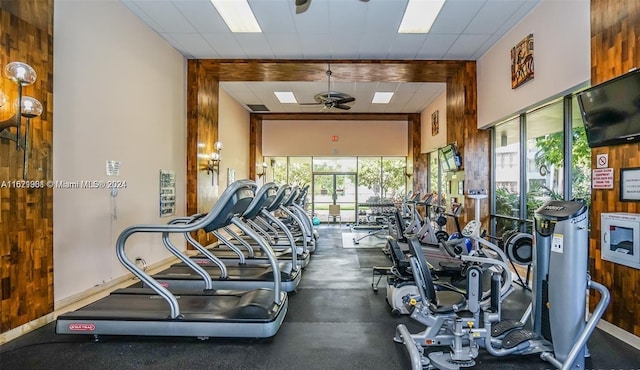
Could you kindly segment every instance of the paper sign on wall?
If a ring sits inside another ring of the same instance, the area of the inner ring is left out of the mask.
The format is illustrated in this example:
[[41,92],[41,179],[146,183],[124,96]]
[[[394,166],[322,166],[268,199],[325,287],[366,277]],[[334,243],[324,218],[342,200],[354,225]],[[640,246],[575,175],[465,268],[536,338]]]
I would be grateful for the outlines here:
[[592,189],[613,189],[614,185],[614,177],[613,168],[601,168],[597,169],[592,169]]

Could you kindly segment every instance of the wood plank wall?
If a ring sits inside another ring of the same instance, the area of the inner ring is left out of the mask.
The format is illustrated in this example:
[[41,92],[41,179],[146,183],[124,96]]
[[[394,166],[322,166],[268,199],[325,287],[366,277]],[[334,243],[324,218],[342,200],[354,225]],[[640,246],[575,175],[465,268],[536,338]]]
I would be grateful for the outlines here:
[[421,153],[422,146],[421,123],[421,114],[417,113],[408,115],[408,127],[407,125],[408,134],[407,165],[410,169],[407,171],[412,175],[408,180],[410,188],[414,193],[420,190],[421,185],[427,184],[428,178],[427,179],[428,170],[427,155]]
[[[640,337],[640,301],[637,296],[640,291],[640,270],[601,260],[600,237],[601,233],[600,214],[607,212],[623,212],[640,213],[640,202],[619,202],[619,190],[620,168],[640,167],[640,144],[636,143],[592,149],[592,168],[596,168],[596,155],[608,153],[610,167],[614,168],[614,190],[593,190],[591,198],[590,269],[594,281],[601,282],[610,289],[612,300],[604,316],[605,320]],[[592,86],[623,74],[631,68],[640,68],[640,0],[591,0],[591,80]],[[593,293],[590,302],[592,310],[599,298]]]
[[[0,188],[0,332],[4,332],[53,312],[53,189],[18,189],[6,184]],[[53,178],[52,169],[53,36],[53,1],[0,1],[0,68],[13,61],[26,62],[34,68],[37,74],[36,84],[24,87],[23,94],[38,99],[43,105],[44,110],[41,117],[32,119],[30,136],[31,142],[30,158],[28,162],[28,180],[45,180]],[[16,150],[16,142],[0,138],[0,181],[22,180],[23,150]],[[0,121],[10,118],[16,111],[17,86],[2,75],[0,79],[0,88],[8,98],[7,104],[0,108]],[[16,133],[16,128],[10,128],[11,133]]]
[[[486,130],[478,130],[477,125],[477,99],[476,62],[470,61],[459,68],[456,73],[447,80],[446,104],[447,108],[447,143],[455,142],[462,157],[464,173],[464,186],[465,192],[471,189],[483,189],[490,190],[490,132]],[[474,210],[474,200],[464,197],[463,211],[460,217],[460,224],[464,225],[475,217]],[[481,202],[481,223],[487,227],[489,218],[489,202],[486,200]]]
[[[218,141],[219,93],[219,81],[216,66],[204,65],[198,60],[189,60],[187,67],[187,107],[187,215],[208,212],[215,202],[217,195],[213,185],[212,178],[213,174],[207,172],[208,157],[214,150],[214,143]],[[203,231],[198,231],[194,237],[204,246],[216,240],[211,234]]]

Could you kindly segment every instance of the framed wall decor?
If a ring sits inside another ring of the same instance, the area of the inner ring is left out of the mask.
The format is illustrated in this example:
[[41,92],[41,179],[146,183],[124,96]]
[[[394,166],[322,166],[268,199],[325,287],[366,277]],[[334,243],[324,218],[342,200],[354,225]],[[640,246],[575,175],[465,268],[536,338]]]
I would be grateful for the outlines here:
[[526,82],[534,78],[534,66],[533,51],[534,47],[533,34],[529,34],[515,46],[511,50],[511,78],[512,90],[520,86]]
[[175,215],[176,207],[176,200],[175,196],[176,192],[175,177],[175,172],[170,170],[160,170],[160,179],[159,181],[160,185],[159,189],[160,193],[160,217],[166,217],[170,216]]
[[433,112],[431,116],[432,130],[432,136],[436,136],[439,132],[439,111],[437,110]]
[[632,201],[636,202],[640,201],[640,168],[620,168],[620,201]]

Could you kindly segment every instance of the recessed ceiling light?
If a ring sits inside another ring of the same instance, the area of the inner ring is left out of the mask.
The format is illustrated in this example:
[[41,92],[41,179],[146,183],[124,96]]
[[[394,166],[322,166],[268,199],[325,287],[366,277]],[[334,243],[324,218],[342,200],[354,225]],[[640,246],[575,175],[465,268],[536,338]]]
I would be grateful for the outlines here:
[[232,32],[257,33],[262,32],[260,27],[247,1],[248,0],[210,0],[229,28]]
[[393,92],[376,92],[373,98],[372,103],[377,104],[385,104],[389,103],[391,99],[394,94]]
[[298,103],[293,93],[294,92],[274,92],[274,93],[280,102],[281,103],[292,103],[296,104]]
[[428,33],[446,0],[409,0],[402,20],[397,33]]

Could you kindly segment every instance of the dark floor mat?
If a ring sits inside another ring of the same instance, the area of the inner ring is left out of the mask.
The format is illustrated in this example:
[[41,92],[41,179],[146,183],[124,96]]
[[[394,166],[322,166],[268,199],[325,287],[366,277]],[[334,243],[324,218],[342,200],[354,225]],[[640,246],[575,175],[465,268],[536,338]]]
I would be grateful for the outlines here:
[[357,250],[358,263],[360,268],[371,268],[374,266],[382,267],[387,266],[392,266],[393,262],[380,250]]

